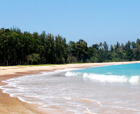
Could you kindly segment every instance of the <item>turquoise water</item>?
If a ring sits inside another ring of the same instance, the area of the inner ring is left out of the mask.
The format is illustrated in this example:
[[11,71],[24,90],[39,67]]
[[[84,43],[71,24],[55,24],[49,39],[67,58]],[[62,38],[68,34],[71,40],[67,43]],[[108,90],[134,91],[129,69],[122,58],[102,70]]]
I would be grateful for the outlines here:
[[83,76],[81,77],[86,78],[91,79],[95,81],[114,82],[124,82],[135,83],[139,83],[140,81],[140,64],[138,63],[134,63],[136,64],[130,64],[116,65],[106,66],[100,67],[90,68],[74,71],[68,72],[67,71],[66,76]]
[[[39,104],[41,109],[42,108],[53,112],[53,110],[57,111],[62,111],[62,114],[140,114],[140,80],[139,82],[140,76],[140,64],[127,64],[125,65],[116,65],[100,67],[93,68],[79,69],[71,69],[57,70],[53,72],[45,72],[41,74],[35,75],[29,75],[16,78],[9,79],[3,82],[9,83],[6,85],[0,86],[4,93],[8,93],[12,97],[16,97],[24,102],[31,103]],[[55,106],[57,108],[51,108]]]
[[140,76],[140,64],[138,63],[134,64],[129,64],[117,65],[105,66],[101,67],[91,68],[80,70],[78,71],[83,72],[92,73],[101,74],[105,74],[120,75],[118,76],[124,75],[128,77],[135,76],[137,75]]

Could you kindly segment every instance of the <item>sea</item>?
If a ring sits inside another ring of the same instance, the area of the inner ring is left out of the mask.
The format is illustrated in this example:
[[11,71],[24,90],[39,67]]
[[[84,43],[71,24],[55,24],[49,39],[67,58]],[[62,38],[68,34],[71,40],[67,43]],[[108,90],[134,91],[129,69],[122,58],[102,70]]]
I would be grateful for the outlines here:
[[21,76],[21,77],[9,79],[4,82],[9,84],[1,86],[0,87],[4,93],[8,93],[12,97],[16,97],[21,101],[29,103],[38,104],[40,108],[53,111],[54,110],[63,112],[63,114],[140,114],[140,63],[133,63],[135,64],[130,64],[114,65],[98,67],[82,68],[65,69],[61,70],[56,70],[52,72],[42,72],[42,74],[32,75]]

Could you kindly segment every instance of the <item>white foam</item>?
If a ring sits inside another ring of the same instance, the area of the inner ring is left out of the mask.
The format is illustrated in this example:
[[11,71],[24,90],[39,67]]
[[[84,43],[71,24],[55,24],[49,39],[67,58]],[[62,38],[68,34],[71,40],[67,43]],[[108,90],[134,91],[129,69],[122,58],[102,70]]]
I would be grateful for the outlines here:
[[115,82],[119,83],[117,82],[124,83],[128,82],[131,83],[139,83],[140,81],[140,77],[138,76],[131,76],[129,79],[128,77],[124,75],[121,76],[115,75],[110,74],[112,73],[102,74],[88,73],[74,72],[69,71],[65,73],[65,76],[81,76],[86,79],[89,79],[101,82]]
[[[66,69],[62,70],[57,70],[53,72],[44,72],[43,76],[39,74],[39,75],[25,76],[13,79],[10,79],[2,82],[8,83],[9,84],[0,87],[1,88],[3,89],[3,92],[10,94],[11,97],[16,97],[22,101],[24,102],[31,103],[36,103],[42,105],[41,107],[45,107],[45,109],[48,105],[45,104],[46,102],[57,106],[61,105],[58,103],[60,102],[52,102],[53,100],[57,100],[56,101],[61,98],[63,102],[71,103],[73,106],[73,101],[74,101],[71,93],[64,90],[70,90],[71,92],[71,89],[67,88],[67,85],[62,84],[61,90],[62,90],[69,94],[68,96],[63,94],[59,96],[61,96],[62,97],[57,96],[57,91],[56,94],[55,92],[57,88],[54,90],[53,88],[57,87],[58,85],[56,82],[55,84],[48,75],[49,78],[43,78],[47,75],[55,74],[63,72],[67,72],[65,74],[65,76],[80,76],[84,78],[85,79],[89,79],[98,81],[103,82],[127,82],[134,83],[139,82],[139,76],[134,76],[130,78],[130,79],[124,76],[122,76],[112,75],[111,73],[103,74],[86,73],[76,72],[72,72],[72,70],[80,70],[78,69]],[[52,81],[51,83],[50,81],[50,85],[48,84],[47,86],[43,84],[45,83],[42,81],[46,79],[48,83],[49,82],[48,80]],[[103,106],[101,102],[97,100],[92,102],[97,102],[99,106]],[[85,111],[85,113],[90,113],[94,114],[96,113],[92,113],[88,108]],[[50,87],[52,83],[54,83],[54,86],[51,89]],[[41,91],[36,91],[36,87]],[[42,84],[40,85],[42,86],[37,86],[38,83]],[[49,93],[49,91],[51,95],[48,94],[48,96],[46,93]],[[39,95],[35,93],[39,92]],[[69,78],[61,77],[67,79]],[[75,103],[77,107],[77,102]],[[44,94],[44,91],[47,92]],[[30,77],[30,79],[28,78],[26,77]],[[57,83],[56,79],[54,78]],[[61,82],[63,83],[61,79]],[[51,94],[53,93],[55,93],[55,94]],[[46,87],[45,89],[43,88]],[[29,86],[28,84],[29,82]],[[61,92],[60,90],[59,92]],[[32,83],[33,82],[35,83]]]
[[103,106],[100,101],[97,101],[97,103],[101,106]]
[[83,76],[84,78],[88,78],[94,80],[102,82],[126,82],[129,80],[124,76],[111,75],[97,74],[92,73],[90,74],[84,73]]
[[64,97],[64,99],[69,100],[73,99],[70,97]]
[[22,97],[18,97],[19,100],[23,102],[32,103],[28,101],[27,101],[23,98]]
[[75,72],[67,72],[66,71],[65,76],[77,76],[82,74],[83,73]]
[[91,112],[87,107],[86,110],[82,113],[89,114],[98,114],[96,113]]
[[83,69],[81,68],[70,68],[66,69],[56,70],[52,72],[42,72],[42,74],[46,75],[53,74],[62,73],[60,72],[65,72],[69,71]]
[[[23,86],[19,86],[19,84],[23,83],[24,84],[21,80],[22,80],[26,81],[30,83],[30,81],[34,81],[34,82],[39,80],[38,76],[40,76],[40,74],[36,74],[38,75],[27,75],[16,78],[12,78],[7,80],[5,80],[1,82],[8,83],[7,85],[0,86],[0,89],[2,89],[3,93],[7,93],[8,94],[12,97],[16,97],[20,100],[24,102],[33,103],[33,101],[30,101],[26,100],[25,96],[26,97],[32,97],[32,94],[27,93],[27,89],[28,90],[32,89],[29,87],[29,89],[26,85],[26,88],[23,84]],[[48,75],[55,74],[59,73],[64,72],[75,70],[79,70],[81,68],[70,68],[68,69],[56,70],[52,72],[42,72],[41,76],[42,75],[46,75],[44,76]],[[52,99],[54,99],[54,96],[47,96],[43,97],[35,95],[33,95],[33,98],[36,98],[42,100],[45,98]],[[32,80],[28,80],[28,77],[32,78]],[[25,97],[20,97],[18,96],[22,95]],[[25,90],[25,94],[24,92]],[[29,90],[28,92],[30,92]]]
[[130,78],[129,81],[131,83],[138,83],[140,80],[139,76],[134,76]]

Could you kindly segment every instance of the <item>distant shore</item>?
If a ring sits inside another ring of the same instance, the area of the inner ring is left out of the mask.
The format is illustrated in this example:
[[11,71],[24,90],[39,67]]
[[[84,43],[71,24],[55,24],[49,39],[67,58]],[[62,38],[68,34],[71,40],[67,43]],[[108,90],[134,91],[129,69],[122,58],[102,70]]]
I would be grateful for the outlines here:
[[[38,74],[44,71],[45,72],[47,72],[60,69],[72,68],[89,67],[96,67],[110,65],[125,64],[136,63],[140,63],[140,61],[131,61],[129,62],[117,62],[99,63],[91,63],[75,64],[71,64],[57,65],[39,66],[14,66],[4,67],[0,67],[0,85],[5,85],[6,83],[1,82],[4,80],[10,79],[8,78],[13,78],[21,76],[34,74]],[[56,112],[54,111],[52,112],[44,110],[37,108],[39,106],[35,104],[31,104],[25,103],[21,101],[16,98],[12,98],[7,94],[3,93],[1,89],[0,91],[0,114],[6,114],[4,113],[13,114],[19,114],[24,113],[29,114],[33,114],[37,113],[42,114],[56,114]],[[57,114],[61,114],[64,112],[57,112]]]

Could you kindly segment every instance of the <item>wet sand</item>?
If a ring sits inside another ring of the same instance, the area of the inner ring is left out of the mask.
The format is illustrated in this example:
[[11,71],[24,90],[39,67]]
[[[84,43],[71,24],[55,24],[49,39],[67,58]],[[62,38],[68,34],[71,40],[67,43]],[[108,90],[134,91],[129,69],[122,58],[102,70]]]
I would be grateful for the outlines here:
[[[18,66],[4,67],[0,67],[0,86],[1,85],[6,84],[2,82],[1,81],[6,80],[10,78],[13,78],[25,75],[36,74],[38,74],[44,71],[46,72],[49,71],[60,69],[71,68],[88,67],[94,67],[110,65],[123,64],[136,63],[140,63],[140,61],[135,61],[131,62],[119,62],[101,63],[96,63],[78,64],[73,64],[59,65],[41,66]],[[2,93],[2,90],[0,90],[0,114],[26,114],[24,113],[29,114],[63,114],[63,110],[61,108],[60,112],[51,111],[45,110],[38,108],[38,105],[34,104],[31,104],[25,103],[21,101],[16,98],[10,97],[8,94]],[[56,107],[51,107],[54,108],[58,108]]]

